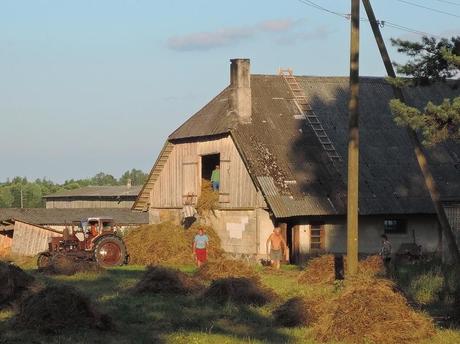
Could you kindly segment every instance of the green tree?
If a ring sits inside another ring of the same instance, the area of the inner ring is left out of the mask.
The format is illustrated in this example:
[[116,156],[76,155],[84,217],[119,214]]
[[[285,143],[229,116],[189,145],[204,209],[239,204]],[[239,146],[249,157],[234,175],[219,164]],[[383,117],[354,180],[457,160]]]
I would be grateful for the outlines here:
[[7,208],[12,207],[13,201],[14,199],[9,186],[0,186],[0,208]]
[[106,174],[102,172],[101,172],[97,174],[92,178],[91,179],[91,185],[97,185],[101,186],[108,185],[106,186],[113,185],[117,185],[118,183],[115,177],[109,174]]
[[[391,39],[392,43],[398,47],[398,51],[407,54],[411,59],[404,65],[395,63],[398,73],[410,78],[402,81],[394,81],[394,84],[410,86],[415,85],[428,85],[437,81],[444,81],[460,72],[460,37],[453,37],[449,40],[444,38],[438,41],[434,38],[423,37],[421,43]],[[391,100],[390,105],[391,110],[395,117],[395,122],[401,126],[408,126],[422,135],[424,145],[433,145],[449,139],[460,140],[460,96],[453,99],[445,99],[442,103],[437,105],[429,102],[422,111],[416,108],[407,105],[396,99]]]
[[129,178],[131,181],[132,185],[142,185],[144,184],[146,180],[148,175],[142,171],[134,168],[130,170],[132,171],[127,171],[120,177],[119,182],[122,185],[126,185]]

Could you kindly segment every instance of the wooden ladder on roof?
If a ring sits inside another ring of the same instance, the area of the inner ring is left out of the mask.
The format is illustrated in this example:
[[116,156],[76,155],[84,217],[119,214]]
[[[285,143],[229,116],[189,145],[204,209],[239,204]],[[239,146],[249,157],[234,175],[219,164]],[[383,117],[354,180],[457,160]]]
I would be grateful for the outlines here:
[[293,94],[295,103],[299,110],[305,117],[305,118],[310,125],[326,153],[328,157],[333,163],[338,161],[342,163],[342,158],[336,150],[334,145],[330,139],[320,121],[309,104],[306,95],[294,75],[292,69],[283,69],[279,68],[279,75],[283,77],[292,93]]

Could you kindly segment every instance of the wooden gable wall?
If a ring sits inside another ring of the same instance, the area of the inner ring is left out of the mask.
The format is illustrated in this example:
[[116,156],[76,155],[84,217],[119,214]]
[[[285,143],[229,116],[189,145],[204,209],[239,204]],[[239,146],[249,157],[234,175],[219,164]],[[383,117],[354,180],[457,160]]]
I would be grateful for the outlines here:
[[199,196],[201,188],[201,156],[211,154],[220,154],[221,184],[219,192],[220,208],[253,208],[260,207],[265,205],[263,198],[257,191],[231,136],[203,141],[176,143],[150,194],[150,208],[179,208],[183,206],[186,195],[190,193]]

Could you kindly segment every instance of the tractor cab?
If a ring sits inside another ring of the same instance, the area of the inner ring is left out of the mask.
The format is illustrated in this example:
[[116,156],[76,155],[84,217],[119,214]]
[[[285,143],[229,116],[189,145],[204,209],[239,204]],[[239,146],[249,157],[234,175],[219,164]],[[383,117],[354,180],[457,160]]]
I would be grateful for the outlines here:
[[93,218],[89,218],[81,221],[81,227],[85,235],[85,238],[91,238],[91,240],[103,234],[114,233],[115,231],[114,226],[114,222],[112,218],[103,218],[95,217]]

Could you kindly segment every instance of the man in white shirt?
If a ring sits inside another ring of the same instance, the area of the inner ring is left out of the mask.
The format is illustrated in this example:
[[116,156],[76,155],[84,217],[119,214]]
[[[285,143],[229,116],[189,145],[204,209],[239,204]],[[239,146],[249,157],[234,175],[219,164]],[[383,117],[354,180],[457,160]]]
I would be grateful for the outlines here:
[[187,196],[187,198],[183,207],[181,211],[182,219],[182,224],[184,228],[185,229],[189,229],[196,220],[197,211],[196,210],[192,204],[192,197]]

